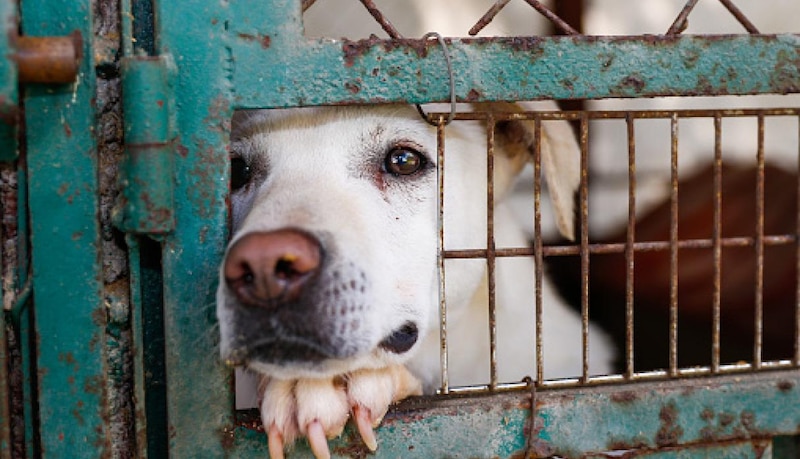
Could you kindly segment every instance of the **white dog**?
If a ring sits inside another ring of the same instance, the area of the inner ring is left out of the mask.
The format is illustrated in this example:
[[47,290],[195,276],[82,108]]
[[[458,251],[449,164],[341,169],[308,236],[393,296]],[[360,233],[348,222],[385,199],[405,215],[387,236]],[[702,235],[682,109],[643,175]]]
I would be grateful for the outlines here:
[[[437,132],[408,105],[238,112],[234,119],[231,207],[234,233],[222,267],[217,299],[223,359],[261,374],[262,416],[272,457],[282,457],[284,446],[305,435],[318,458],[328,456],[326,440],[339,434],[351,413],[368,448],[378,447],[372,429],[380,422],[390,403],[415,393],[432,392],[440,382],[438,266],[437,259]],[[486,129],[481,123],[456,121],[446,128],[445,193],[445,247],[449,249],[486,248]],[[489,348],[487,312],[486,263],[481,260],[449,260],[445,269],[450,383],[454,385],[487,383]],[[516,381],[535,372],[534,263],[531,258],[498,259],[496,278],[499,380]],[[495,230],[498,247],[524,247],[529,242],[502,200],[530,155],[533,143],[533,122],[516,121],[498,124],[495,159]],[[563,122],[543,123],[541,145],[542,163],[561,231],[571,236],[574,191],[579,176],[577,144],[569,126]],[[578,376],[582,367],[580,318],[558,299],[546,280],[543,288],[545,377]],[[591,373],[606,373],[611,367],[612,349],[601,332],[591,329]],[[489,104],[493,109],[520,110],[512,104]]]

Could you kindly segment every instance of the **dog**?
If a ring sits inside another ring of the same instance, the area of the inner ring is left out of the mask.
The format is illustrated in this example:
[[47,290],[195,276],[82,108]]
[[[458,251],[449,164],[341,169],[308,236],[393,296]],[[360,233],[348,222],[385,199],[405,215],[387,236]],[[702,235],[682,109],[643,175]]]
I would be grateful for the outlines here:
[[[243,366],[260,375],[261,412],[272,458],[283,457],[284,447],[304,435],[318,458],[329,456],[326,439],[338,436],[351,414],[368,449],[378,448],[373,428],[378,425],[391,403],[411,395],[434,392],[441,383],[439,325],[437,132],[410,106],[392,105],[360,107],[325,107],[237,112],[232,122],[231,209],[233,234],[221,267],[217,303],[222,358],[231,364]],[[486,127],[480,122],[455,121],[445,129],[444,248],[486,248]],[[488,380],[489,346],[487,308],[487,272],[485,260],[448,260],[445,264],[449,381],[452,385],[483,384]],[[518,381],[535,371],[534,261],[530,256],[497,260],[496,281],[497,370],[500,381]],[[494,162],[494,224],[497,247],[525,247],[529,240],[504,201],[515,177],[532,156],[535,126],[529,120],[497,123]],[[543,171],[560,230],[572,238],[574,192],[579,180],[579,149],[569,125],[562,121],[542,122],[540,145]],[[545,277],[542,291],[544,377],[579,376],[582,370],[581,318],[559,299]],[[591,326],[590,373],[609,373],[614,352],[606,335]],[[517,105],[493,102],[477,109],[521,111]]]

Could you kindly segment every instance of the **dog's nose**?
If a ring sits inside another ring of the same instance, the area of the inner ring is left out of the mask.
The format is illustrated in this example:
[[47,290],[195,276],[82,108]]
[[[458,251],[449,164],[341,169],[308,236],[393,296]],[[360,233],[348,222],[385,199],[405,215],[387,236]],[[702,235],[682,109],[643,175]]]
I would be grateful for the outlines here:
[[225,281],[236,297],[242,304],[248,306],[271,307],[279,302],[296,300],[300,295],[304,285],[318,271],[321,261],[321,246],[318,240],[307,233],[292,229],[250,233],[237,240],[230,248],[224,263],[224,273]]

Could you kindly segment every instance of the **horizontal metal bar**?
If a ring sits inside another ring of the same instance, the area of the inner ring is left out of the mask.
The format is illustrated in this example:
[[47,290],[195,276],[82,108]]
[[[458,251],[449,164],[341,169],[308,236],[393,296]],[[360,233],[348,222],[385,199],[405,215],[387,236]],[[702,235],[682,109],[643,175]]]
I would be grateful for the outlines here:
[[[411,398],[391,409],[377,431],[380,457],[443,457],[442,451],[449,457],[517,457],[529,446],[553,456],[582,457],[587,454],[616,451],[668,449],[682,447],[699,447],[710,443],[746,441],[778,435],[794,435],[800,430],[800,369],[666,381],[642,382],[632,385],[556,389],[544,387],[536,392],[536,417],[533,423],[535,445],[525,445],[531,422],[530,389],[523,385],[520,390],[473,397],[438,396]],[[255,454],[266,450],[265,436],[244,420],[236,429],[235,440],[230,451],[238,455]],[[367,451],[352,428],[348,427],[342,437],[331,442],[333,457],[351,457]],[[296,449],[298,455],[308,454],[308,447],[301,442]]]
[[[489,255],[487,249],[463,249],[459,250],[446,250],[442,253],[444,258],[451,259],[485,258]],[[625,253],[626,243],[588,244],[588,250],[589,254],[602,254]],[[545,256],[555,256],[580,255],[581,246],[576,245],[566,245],[562,246],[546,246],[541,250]],[[646,242],[635,242],[632,247],[635,252],[664,251],[669,250],[671,243],[667,241],[650,241]],[[508,257],[535,256],[533,247],[518,247],[516,248],[500,248],[493,251],[494,257]],[[676,245],[678,249],[708,249],[713,248],[713,239],[688,239],[677,241]],[[753,247],[755,243],[754,237],[732,237],[720,239],[721,247]],[[763,237],[764,246],[773,246],[794,244],[797,239],[795,235],[772,235]]]
[[[800,92],[800,34],[775,35],[651,36],[591,36],[448,39],[458,100],[464,102],[499,100],[575,99],[666,96],[733,95]],[[376,38],[358,41],[321,39],[311,40],[275,31],[256,29],[245,20],[230,22],[230,49],[233,65],[232,82],[236,90],[234,103],[240,108],[352,103],[399,102],[421,103],[446,101],[449,96],[447,67],[439,44],[420,40],[384,40]]]
[[[745,108],[723,109],[692,109],[670,110],[602,110],[580,111],[541,111],[507,112],[470,111],[456,112],[453,121],[484,121],[491,115],[496,121],[517,120],[532,120],[537,119],[545,121],[556,120],[576,121],[585,116],[592,120],[607,119],[669,119],[675,116],[679,118],[710,118],[714,117],[729,118],[766,116],[767,117],[796,116],[800,115],[800,108],[783,107],[779,108]],[[426,115],[432,120],[437,120],[441,117],[449,116],[449,113],[437,112],[431,112]]]

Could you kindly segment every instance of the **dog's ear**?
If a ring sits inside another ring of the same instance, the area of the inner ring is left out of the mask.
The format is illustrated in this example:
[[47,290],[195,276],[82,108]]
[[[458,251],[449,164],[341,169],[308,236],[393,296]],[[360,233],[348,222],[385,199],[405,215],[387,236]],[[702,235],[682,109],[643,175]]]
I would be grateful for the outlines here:
[[[566,120],[542,122],[540,148],[541,162],[552,203],[558,229],[567,238],[574,241],[574,194],[580,182],[580,149],[572,128]],[[504,150],[513,155],[519,155],[526,159],[532,158],[535,146],[535,122],[527,120],[497,122],[497,130],[504,144]],[[490,103],[483,106],[493,111],[518,113],[528,110],[558,110],[556,102]]]

